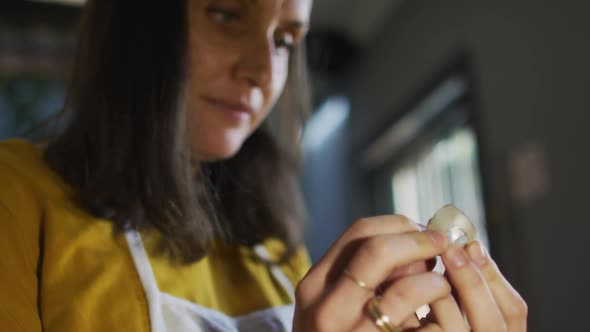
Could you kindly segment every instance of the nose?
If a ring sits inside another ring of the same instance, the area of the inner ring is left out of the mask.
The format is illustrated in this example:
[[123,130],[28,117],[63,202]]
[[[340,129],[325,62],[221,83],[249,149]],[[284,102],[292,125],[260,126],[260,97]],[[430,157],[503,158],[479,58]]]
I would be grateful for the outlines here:
[[255,39],[251,39],[244,41],[243,46],[240,51],[239,59],[235,67],[235,74],[238,79],[245,81],[250,85],[264,88],[270,84],[272,80],[273,66],[273,56],[275,52],[274,38],[267,36],[262,36]]

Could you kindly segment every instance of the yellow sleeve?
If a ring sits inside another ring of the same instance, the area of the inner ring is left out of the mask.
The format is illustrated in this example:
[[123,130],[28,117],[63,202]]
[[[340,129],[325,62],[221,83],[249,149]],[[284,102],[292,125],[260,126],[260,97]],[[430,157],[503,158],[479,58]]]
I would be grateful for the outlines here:
[[298,280],[297,283],[305,276],[311,267],[311,260],[308,253],[306,248],[302,246],[298,249],[296,254],[291,260],[291,264],[296,271]]
[[301,245],[297,250],[293,256],[289,260],[287,264],[288,266],[285,272],[292,283],[295,287],[299,282],[307,273],[311,266],[311,261],[307,249]]
[[34,193],[19,174],[4,163],[0,157],[0,317],[0,330],[5,331],[42,331],[39,312],[38,281],[37,271],[39,262],[39,251],[41,209]]

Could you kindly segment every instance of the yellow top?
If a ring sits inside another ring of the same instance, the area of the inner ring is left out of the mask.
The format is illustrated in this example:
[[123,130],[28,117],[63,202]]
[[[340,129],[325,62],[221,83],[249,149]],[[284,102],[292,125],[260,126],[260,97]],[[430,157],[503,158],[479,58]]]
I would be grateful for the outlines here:
[[[41,150],[24,140],[14,139],[0,143],[0,331],[149,331],[149,316],[145,294],[123,235],[114,237],[112,223],[103,219],[97,219],[75,205],[68,197],[71,190],[60,177],[44,164]],[[146,244],[158,285],[162,291],[198,304],[235,316],[273,306],[278,306],[292,302],[273,278],[267,266],[252,256],[250,249],[243,247],[217,249],[198,262],[183,266],[174,266],[163,257],[151,253],[150,246]],[[302,248],[290,261],[280,267],[294,285],[307,273],[310,264],[306,251]],[[263,243],[272,256],[278,256],[285,246],[279,241],[271,239]]]

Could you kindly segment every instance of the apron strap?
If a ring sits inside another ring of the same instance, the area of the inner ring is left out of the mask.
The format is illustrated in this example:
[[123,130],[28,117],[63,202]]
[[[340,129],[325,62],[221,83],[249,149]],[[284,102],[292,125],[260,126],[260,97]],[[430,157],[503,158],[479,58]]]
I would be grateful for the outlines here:
[[[284,291],[285,291],[293,302],[295,301],[295,290],[293,285],[285,274],[277,264],[269,263],[269,266],[271,273],[276,280],[282,287]],[[271,262],[271,258],[269,253],[265,247],[261,244],[257,244],[254,248],[254,252],[259,258],[265,262]]]
[[[131,230],[125,233],[125,235],[130,252],[145,293],[148,305],[150,320],[151,332],[168,332],[165,324],[160,293],[155,276],[153,271],[140,234],[137,231]],[[269,268],[272,275],[291,299],[294,302],[294,287],[293,285],[278,265],[274,264],[268,264]],[[259,244],[254,247],[255,254],[262,260],[266,262],[271,262],[270,254],[262,244]]]
[[151,329],[152,332],[167,332],[166,326],[163,317],[162,308],[159,289],[148,257],[143,244],[140,234],[136,231],[131,230],[126,232],[125,235],[130,252],[145,293],[147,299]]

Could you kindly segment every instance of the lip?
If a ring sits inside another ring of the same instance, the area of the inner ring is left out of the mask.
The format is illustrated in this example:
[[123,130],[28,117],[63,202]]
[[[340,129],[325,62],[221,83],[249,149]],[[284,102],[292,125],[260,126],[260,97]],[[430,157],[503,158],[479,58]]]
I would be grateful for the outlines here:
[[202,99],[206,101],[206,102],[224,110],[233,112],[242,113],[246,113],[250,114],[254,112],[252,108],[246,101],[228,98],[219,98],[215,97],[203,96]]

